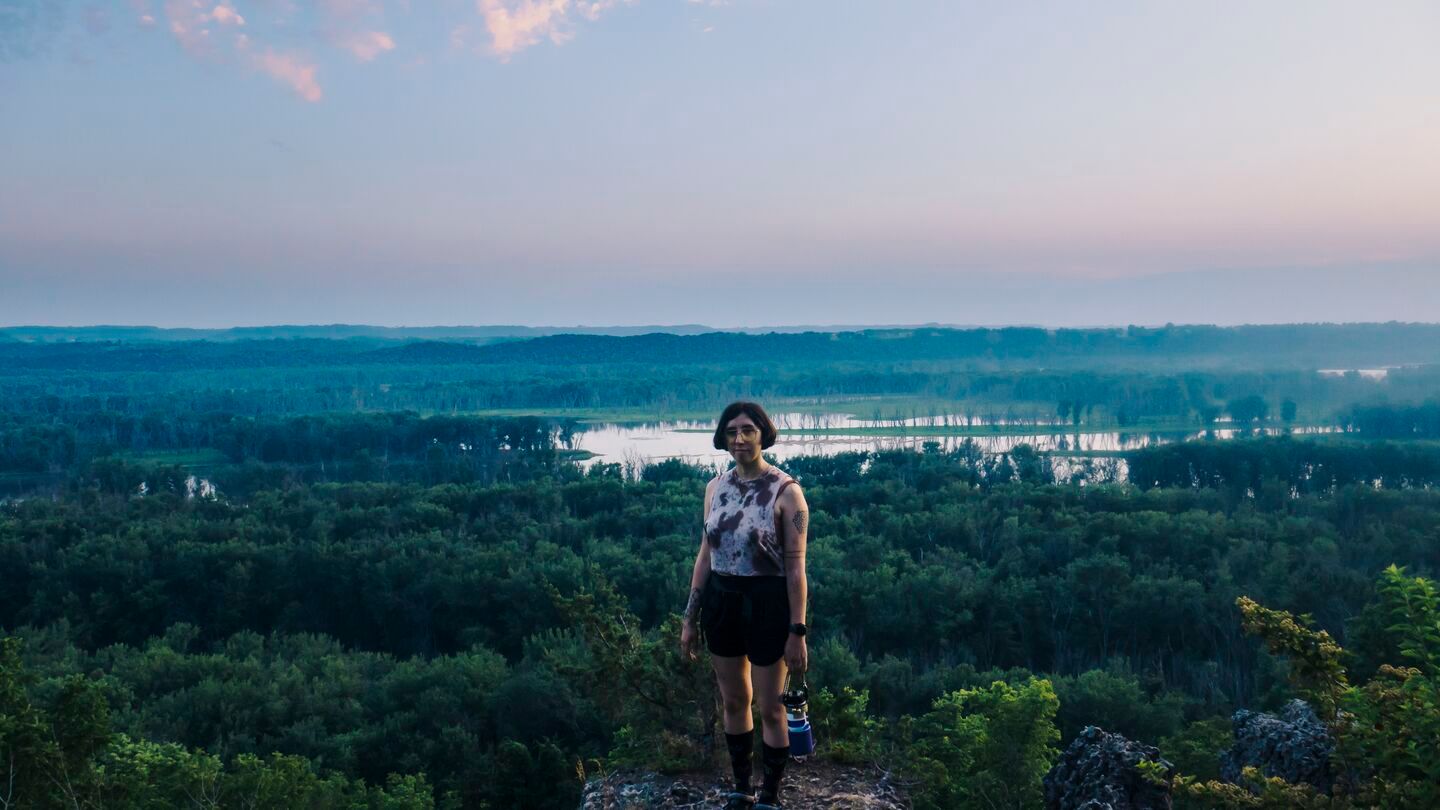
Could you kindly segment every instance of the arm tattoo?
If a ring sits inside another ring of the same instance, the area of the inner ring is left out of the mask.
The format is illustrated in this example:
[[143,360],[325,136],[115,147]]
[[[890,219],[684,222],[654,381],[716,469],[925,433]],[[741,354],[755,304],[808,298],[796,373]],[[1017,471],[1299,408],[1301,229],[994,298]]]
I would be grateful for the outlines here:
[[809,514],[803,510],[796,510],[792,516],[791,523],[795,530],[795,546],[785,548],[785,558],[790,559],[805,559],[804,543],[806,538],[806,528]]
[[693,623],[697,618],[700,608],[701,589],[692,588],[685,610],[684,617],[686,621]]

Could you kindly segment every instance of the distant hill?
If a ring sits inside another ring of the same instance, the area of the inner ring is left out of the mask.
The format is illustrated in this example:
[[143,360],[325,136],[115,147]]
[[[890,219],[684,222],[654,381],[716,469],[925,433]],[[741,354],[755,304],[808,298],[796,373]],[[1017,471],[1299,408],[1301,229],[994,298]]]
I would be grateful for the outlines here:
[[908,363],[949,362],[980,370],[1096,367],[1101,365],[1159,370],[1223,368],[1274,369],[1361,369],[1440,363],[1440,324],[1315,324],[1236,327],[1184,326],[1049,330],[1038,328],[964,329],[932,328],[752,334],[726,331],[695,334],[656,333],[633,335],[561,334],[530,338],[495,338],[481,345],[464,341],[419,340],[404,342],[355,336],[343,339],[296,338],[292,339],[0,343],[0,369],[74,371],[172,371],[275,367],[530,365],[574,366],[595,364],[802,366],[819,363],[881,364],[887,374]]
[[1094,361],[1148,364],[1168,358],[1183,359],[1188,366],[1307,367],[1369,367],[1440,362],[1440,324],[1319,324],[1233,327],[1181,326],[1150,328],[1048,330],[1039,328],[965,329],[925,328],[914,329],[752,334],[717,332],[694,335],[659,333],[633,336],[559,335],[480,346],[423,343],[376,350],[362,356],[368,361],[386,363],[425,361],[491,364],[518,363],[571,365],[611,363],[690,364],[753,362],[886,362],[970,360],[982,365],[1083,365]]
[[203,340],[221,342],[279,339],[365,340],[396,342],[420,340],[482,343],[567,334],[630,336],[657,333],[692,335],[715,332],[750,333],[770,333],[825,332],[915,328],[910,326],[850,325],[794,325],[723,329],[697,324],[625,326],[540,326],[503,325],[394,327],[365,325],[333,324],[329,325],[283,325],[210,329],[99,325],[78,327],[22,326],[5,327],[0,334],[0,342],[10,339],[34,343],[101,342],[179,342]]
[[89,342],[180,342],[201,340],[227,342],[276,339],[314,339],[337,340],[365,339],[383,341],[421,340],[483,342],[506,339],[529,338],[565,333],[631,335],[662,331],[690,334],[713,331],[711,327],[700,325],[618,327],[533,327],[513,325],[475,326],[390,327],[363,325],[333,324],[329,325],[281,325],[216,329],[164,328],[149,326],[115,326],[103,325],[76,327],[30,326],[6,327],[4,333],[20,341],[40,343]]

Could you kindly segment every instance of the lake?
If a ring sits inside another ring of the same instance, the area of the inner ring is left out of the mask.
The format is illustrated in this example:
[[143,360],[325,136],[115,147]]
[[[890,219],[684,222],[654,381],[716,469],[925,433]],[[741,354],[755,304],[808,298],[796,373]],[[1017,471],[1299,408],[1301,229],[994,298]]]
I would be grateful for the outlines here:
[[[771,416],[781,433],[775,446],[767,452],[778,461],[802,455],[826,455],[852,451],[921,450],[926,443],[935,442],[944,450],[956,449],[969,440],[987,454],[1006,454],[1022,443],[1053,456],[1059,476],[1068,477],[1068,471],[1089,457],[1116,454],[1158,444],[1212,436],[1217,439],[1233,439],[1238,429],[1222,426],[1211,430],[1183,429],[1159,431],[1078,429],[1060,424],[1007,423],[1001,419],[987,421],[955,415],[876,420],[833,414],[788,413]],[[730,455],[711,446],[714,422],[677,420],[645,423],[595,423],[576,433],[573,447],[595,455],[579,463],[586,468],[596,463],[618,463],[634,468],[672,458],[721,469],[730,465]],[[1004,429],[1002,435],[934,435],[945,430],[959,430],[966,427]],[[1295,434],[1334,432],[1335,426],[1292,428]],[[1286,428],[1262,428],[1265,435],[1283,434]],[[1112,459],[1119,464],[1118,477],[1123,478],[1124,459]]]

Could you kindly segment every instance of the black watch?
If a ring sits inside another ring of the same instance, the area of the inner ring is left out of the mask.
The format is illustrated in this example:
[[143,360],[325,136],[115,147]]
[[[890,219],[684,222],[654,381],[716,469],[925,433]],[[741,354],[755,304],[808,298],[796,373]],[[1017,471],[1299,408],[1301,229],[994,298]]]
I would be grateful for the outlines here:
[[789,625],[789,631],[790,633],[803,638],[807,632],[807,626],[803,623],[793,623]]

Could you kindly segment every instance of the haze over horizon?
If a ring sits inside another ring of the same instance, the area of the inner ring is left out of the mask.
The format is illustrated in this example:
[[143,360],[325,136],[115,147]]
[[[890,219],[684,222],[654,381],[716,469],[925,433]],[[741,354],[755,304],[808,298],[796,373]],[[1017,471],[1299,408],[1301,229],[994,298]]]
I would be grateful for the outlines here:
[[424,5],[401,0],[117,0],[113,2],[0,0],[0,324],[141,324],[206,328],[287,323],[594,325],[704,324],[723,328],[794,324],[1108,324],[1440,321],[1440,48],[1440,5],[1282,1],[1226,10],[1124,3],[1039,8],[917,0],[880,6],[800,0],[448,0]]

